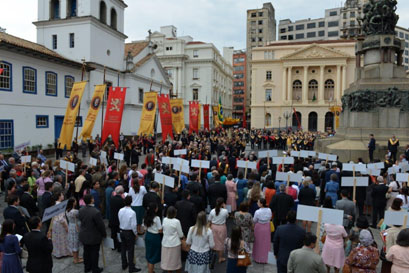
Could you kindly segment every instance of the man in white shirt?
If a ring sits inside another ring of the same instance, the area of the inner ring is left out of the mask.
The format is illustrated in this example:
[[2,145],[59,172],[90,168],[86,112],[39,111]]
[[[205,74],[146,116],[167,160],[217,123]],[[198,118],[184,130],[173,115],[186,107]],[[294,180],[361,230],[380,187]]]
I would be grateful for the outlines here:
[[[122,244],[121,251],[122,265],[122,269],[125,270],[129,266],[129,273],[142,271],[140,269],[135,267],[134,260],[134,251],[135,241],[137,237],[137,232],[136,213],[132,210],[131,206],[132,202],[132,196],[126,196],[124,200],[125,206],[119,210],[118,215],[120,226],[120,236]],[[127,251],[128,253],[128,260],[127,257]]]

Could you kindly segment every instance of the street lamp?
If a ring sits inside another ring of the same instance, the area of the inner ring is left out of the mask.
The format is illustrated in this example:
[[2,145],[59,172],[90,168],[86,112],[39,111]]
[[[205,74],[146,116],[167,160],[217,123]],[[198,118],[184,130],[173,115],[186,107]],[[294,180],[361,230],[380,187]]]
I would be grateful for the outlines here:
[[282,120],[281,116],[278,117],[279,125],[279,133],[281,130],[281,118]]
[[287,111],[283,113],[283,116],[286,121],[286,131],[288,128],[288,119],[289,119],[291,115],[290,112]]

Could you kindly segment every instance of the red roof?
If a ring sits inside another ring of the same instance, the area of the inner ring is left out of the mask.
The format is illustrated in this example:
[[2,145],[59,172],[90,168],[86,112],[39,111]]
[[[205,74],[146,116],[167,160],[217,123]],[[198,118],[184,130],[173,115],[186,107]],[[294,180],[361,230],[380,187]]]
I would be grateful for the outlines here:
[[200,41],[191,41],[193,42],[188,42],[187,45],[202,44],[206,44],[204,42]]

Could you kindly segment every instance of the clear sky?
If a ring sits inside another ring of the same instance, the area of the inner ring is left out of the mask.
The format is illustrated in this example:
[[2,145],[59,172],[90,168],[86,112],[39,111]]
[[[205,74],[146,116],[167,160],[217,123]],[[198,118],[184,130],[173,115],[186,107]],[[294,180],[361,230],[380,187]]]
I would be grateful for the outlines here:
[[[190,35],[196,40],[214,43],[220,49],[224,46],[233,46],[237,49],[244,49],[246,41],[246,9],[261,8],[264,1],[260,0],[124,0],[128,5],[125,15],[125,34],[129,37],[129,41],[145,39],[148,30],[159,30],[160,26],[173,25],[178,28],[178,35]],[[36,42],[36,30],[32,22],[37,20],[37,0],[0,0],[1,5],[0,14],[0,27],[7,29],[7,33]],[[324,16],[324,9],[329,8],[340,7],[344,1],[338,0],[276,0],[272,2],[276,12],[276,20],[287,19],[296,20],[308,18],[319,18]],[[409,0],[398,0],[398,14],[401,16],[398,25],[409,29]]]

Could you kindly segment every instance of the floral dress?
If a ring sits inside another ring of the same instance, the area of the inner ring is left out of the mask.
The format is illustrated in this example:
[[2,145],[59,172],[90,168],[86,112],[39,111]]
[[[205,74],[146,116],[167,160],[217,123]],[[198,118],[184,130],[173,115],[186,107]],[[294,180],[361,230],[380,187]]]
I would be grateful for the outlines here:
[[367,247],[363,246],[360,246],[353,249],[348,257],[345,262],[348,265],[352,267],[352,273],[376,273],[376,268],[379,261],[379,252],[377,248],[371,246]]
[[[65,212],[60,214],[52,218],[52,236],[53,250],[52,254],[57,258],[65,257],[70,255],[71,257],[72,253],[68,246],[68,233],[65,228],[68,224],[65,216]],[[59,203],[58,201],[57,204]]]
[[69,249],[73,252],[75,252],[79,251],[79,244],[80,246],[79,239],[79,224],[78,215],[79,211],[75,209],[72,209],[68,212],[66,212],[66,216],[68,223],[68,245]]
[[242,239],[248,244],[254,242],[254,232],[252,226],[253,228],[253,219],[250,213],[247,213],[243,214],[239,212],[235,212],[235,224],[241,228],[242,235]]

